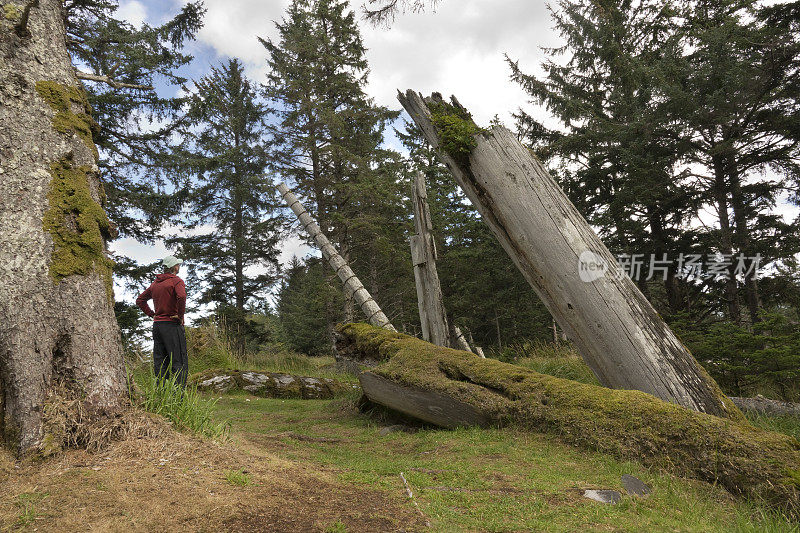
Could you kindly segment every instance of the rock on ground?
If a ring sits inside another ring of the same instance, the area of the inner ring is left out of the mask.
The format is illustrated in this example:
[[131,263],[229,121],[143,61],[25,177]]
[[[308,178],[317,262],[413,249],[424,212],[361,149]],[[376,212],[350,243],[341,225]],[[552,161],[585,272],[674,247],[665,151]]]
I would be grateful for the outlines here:
[[334,379],[299,376],[282,373],[243,371],[208,370],[192,376],[191,381],[196,384],[198,390],[220,393],[225,393],[234,390],[244,390],[258,396],[272,398],[314,399],[330,399],[348,389],[346,385]]

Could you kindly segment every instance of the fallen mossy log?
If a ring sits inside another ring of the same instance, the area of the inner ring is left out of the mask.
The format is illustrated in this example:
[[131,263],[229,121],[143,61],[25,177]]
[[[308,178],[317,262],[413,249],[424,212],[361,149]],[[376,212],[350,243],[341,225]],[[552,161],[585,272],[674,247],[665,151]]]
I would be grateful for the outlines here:
[[338,349],[382,363],[360,375],[360,381],[365,394],[371,401],[439,426],[477,425],[516,426],[557,435],[563,442],[610,454],[619,459],[632,459],[644,464],[721,485],[734,494],[765,502],[796,517],[800,516],[800,442],[790,436],[762,430],[748,425],[691,410],[639,391],[610,389],[540,374],[525,368],[491,359],[480,359],[469,353],[431,344],[416,338],[362,324],[348,324],[339,327]]
[[235,390],[244,390],[254,395],[269,398],[314,399],[329,399],[345,392],[348,386],[334,379],[299,376],[282,373],[230,370],[211,369],[197,373],[190,377],[190,382],[197,386],[198,390],[208,392],[225,393]]

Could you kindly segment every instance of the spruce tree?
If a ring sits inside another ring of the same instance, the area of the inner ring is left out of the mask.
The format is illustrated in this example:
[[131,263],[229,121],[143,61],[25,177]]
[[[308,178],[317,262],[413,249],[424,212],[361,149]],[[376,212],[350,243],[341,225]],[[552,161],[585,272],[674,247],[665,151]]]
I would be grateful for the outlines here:
[[264,104],[258,100],[256,85],[245,76],[243,66],[236,58],[218,67],[212,68],[210,74],[197,81],[187,116],[190,140],[182,156],[193,177],[193,184],[188,194],[182,236],[172,238],[167,242],[179,245],[180,255],[192,264],[203,283],[199,302],[235,307],[241,314],[249,302],[262,297],[277,279],[281,219],[277,214],[277,200],[272,182],[265,171],[269,155],[263,139],[266,113]]
[[[761,8],[742,0],[700,0],[686,5],[681,14],[684,22],[679,29],[684,47],[688,51],[675,66],[665,84],[665,92],[673,118],[685,127],[682,141],[690,146],[689,161],[706,167],[707,171],[700,177],[719,216],[719,228],[715,233],[718,251],[751,258],[760,253],[765,262],[790,260],[798,251],[798,231],[796,226],[785,223],[771,211],[790,178],[797,175],[800,168],[800,115],[797,67],[800,51],[796,34],[797,14],[790,4]],[[747,262],[748,273],[743,276],[746,303],[751,323],[759,320],[761,298],[754,263]],[[738,297],[729,293],[730,319],[739,322]]]
[[[601,234],[613,252],[642,255],[644,259],[676,256],[679,250],[691,245],[691,234],[684,229],[698,191],[676,171],[683,149],[675,137],[673,126],[661,109],[658,83],[665,64],[680,54],[679,41],[673,32],[670,5],[662,2],[596,2],[591,0],[568,2],[563,0],[552,14],[566,45],[548,51],[551,57],[543,65],[545,75],[542,79],[523,73],[517,63],[509,61],[513,77],[537,102],[546,106],[565,125],[564,133],[548,131],[522,111],[517,117],[531,144],[545,144],[549,155],[557,155],[564,165],[559,173],[570,196],[585,216],[601,228]],[[686,306],[676,275],[676,266],[670,265],[663,285],[667,300],[661,309],[676,313]],[[648,293],[644,275],[639,280],[644,293]],[[559,56],[569,58],[564,62],[557,62]]]
[[[386,228],[380,217],[397,208],[398,196],[391,191],[398,191],[397,154],[382,147],[383,133],[388,123],[397,117],[398,113],[376,105],[364,92],[368,71],[364,45],[353,12],[349,11],[347,2],[339,0],[293,0],[284,19],[277,24],[279,38],[275,41],[261,39],[268,53],[269,72],[265,92],[273,106],[275,146],[271,166],[281,178],[288,181],[312,212],[324,233],[337,245],[340,253],[361,276],[374,261],[377,248],[365,243],[379,244]],[[348,321],[354,318],[353,302],[347,297],[341,318]],[[372,294],[381,302],[384,294]],[[331,336],[334,320],[328,325]]]
[[[67,46],[87,93],[98,127],[93,136],[99,151],[107,212],[122,236],[129,236],[148,243],[155,238],[166,216],[178,210],[182,199],[182,183],[175,180],[172,134],[180,121],[186,97],[173,95],[188,81],[177,72],[193,59],[182,50],[201,27],[205,10],[201,1],[186,3],[177,15],[157,27],[144,23],[140,29],[116,17],[119,4],[116,0],[71,0],[64,3],[66,19]],[[133,276],[137,274],[135,265],[123,259],[114,271]]]

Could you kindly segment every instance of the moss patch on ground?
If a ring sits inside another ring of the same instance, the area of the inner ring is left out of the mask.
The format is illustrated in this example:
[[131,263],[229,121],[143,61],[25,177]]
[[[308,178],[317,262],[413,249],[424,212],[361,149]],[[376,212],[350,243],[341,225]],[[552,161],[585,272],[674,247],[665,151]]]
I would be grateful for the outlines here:
[[438,392],[475,407],[487,415],[499,426],[511,425],[557,435],[564,442],[609,454],[620,459],[634,459],[646,465],[720,484],[732,493],[763,501],[797,515],[800,511],[800,488],[794,475],[800,468],[800,442],[791,437],[686,409],[638,391],[613,390],[544,375],[518,366],[480,358],[466,352],[436,346],[416,338],[375,328],[366,324],[350,324],[339,327],[344,343],[352,342],[380,355],[385,362],[372,371],[398,384]]
[[[97,123],[91,118],[91,109],[85,92],[80,88],[63,85],[54,81],[40,81],[35,84],[37,92],[55,112],[52,122],[55,130],[66,135],[73,133],[79,137],[94,154],[96,160],[99,156],[92,137],[93,133],[98,127]],[[76,106],[80,110],[77,112],[73,111]]]
[[89,167],[76,165],[69,157],[51,164],[50,172],[52,179],[48,195],[49,207],[43,218],[43,228],[52,235],[54,247],[49,270],[51,277],[56,283],[71,275],[86,275],[93,271],[98,273],[106,284],[109,300],[113,299],[112,278],[113,261],[106,257],[104,247],[104,237],[110,232],[110,223],[102,207],[93,198],[90,191],[88,179]]

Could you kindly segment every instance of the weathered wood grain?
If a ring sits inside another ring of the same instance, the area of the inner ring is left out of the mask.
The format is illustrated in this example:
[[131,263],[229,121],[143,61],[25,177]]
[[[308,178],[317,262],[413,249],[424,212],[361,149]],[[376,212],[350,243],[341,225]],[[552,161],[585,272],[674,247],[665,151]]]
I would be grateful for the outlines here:
[[414,220],[416,233],[410,240],[418,303],[423,339],[439,346],[450,346],[450,332],[440,283],[436,267],[437,254],[434,239],[431,233],[432,225],[427,199],[427,195],[424,176],[418,172],[415,177],[412,189],[412,201],[414,212]]
[[[615,259],[532,152],[518,141],[512,132],[500,126],[475,136],[476,145],[472,150],[467,164],[461,164],[440,148],[440,139],[427,103],[420,94],[409,90],[397,98],[421,130],[514,262],[602,383],[614,388],[639,390],[692,409],[724,417],[741,418],[742,414],[725,396],[668,327],[635,285],[618,267]],[[589,271],[589,263],[596,264],[600,270]]]
[[415,387],[406,387],[371,372],[363,372],[358,376],[361,386],[366,396],[372,401],[403,413],[414,418],[442,427],[451,428],[473,426],[488,426],[491,422],[490,418],[469,404],[455,400],[447,395]]

